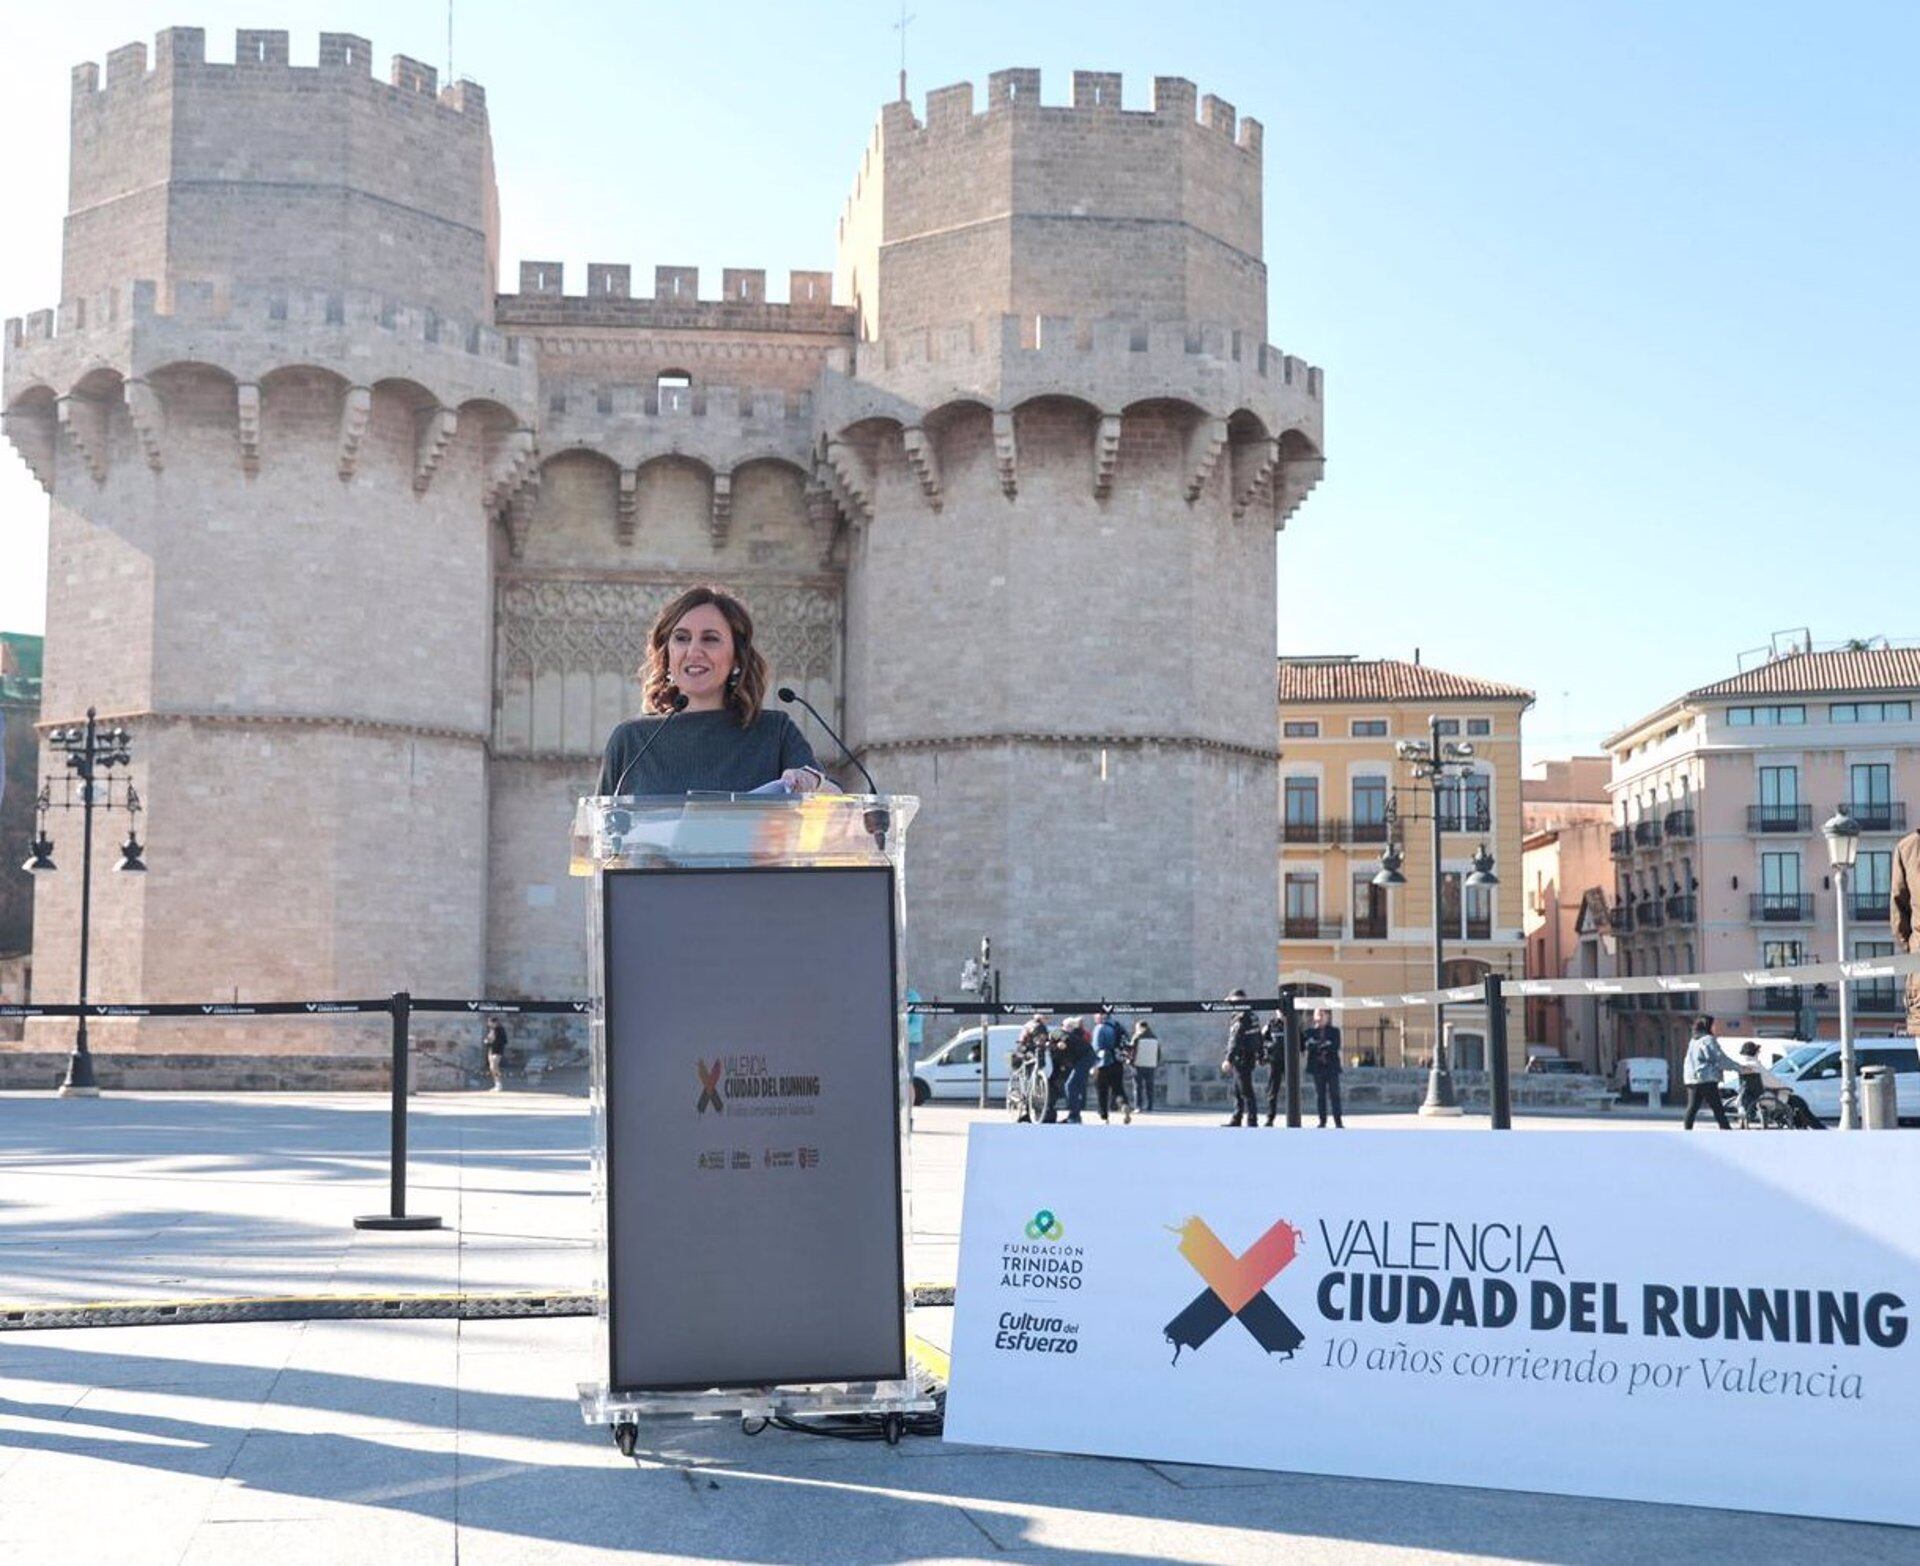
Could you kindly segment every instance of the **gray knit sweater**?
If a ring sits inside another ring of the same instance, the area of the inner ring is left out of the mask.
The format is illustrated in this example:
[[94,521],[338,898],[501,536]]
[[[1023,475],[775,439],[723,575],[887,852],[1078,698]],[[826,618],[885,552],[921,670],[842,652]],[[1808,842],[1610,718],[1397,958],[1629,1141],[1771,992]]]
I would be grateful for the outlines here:
[[746,792],[777,779],[787,769],[817,765],[811,747],[785,712],[764,709],[745,730],[731,712],[719,710],[679,713],[637,764],[633,761],[666,719],[655,715],[619,723],[607,741],[597,792],[601,795],[681,795],[695,791]]

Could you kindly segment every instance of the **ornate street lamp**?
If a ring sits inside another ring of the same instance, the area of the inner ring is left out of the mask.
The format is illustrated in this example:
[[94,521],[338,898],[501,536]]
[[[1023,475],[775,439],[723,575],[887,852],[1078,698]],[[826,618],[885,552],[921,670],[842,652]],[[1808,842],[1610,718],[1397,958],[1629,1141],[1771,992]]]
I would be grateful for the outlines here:
[[[1395,752],[1428,787],[1431,806],[1433,975],[1435,989],[1444,988],[1444,962],[1442,840],[1439,783],[1441,778],[1467,775],[1475,751],[1471,744],[1442,739],[1439,716],[1431,716],[1428,740],[1400,741]],[[1435,1004],[1433,1016],[1433,1048],[1426,1099],[1418,1111],[1424,1115],[1460,1115],[1446,1053],[1443,1004]],[[1404,856],[1398,844],[1390,841],[1380,856],[1381,868],[1372,879],[1372,884],[1381,887],[1405,886]],[[1477,886],[1498,885],[1493,873],[1493,859],[1483,843],[1472,862],[1473,870],[1465,884]]]
[[53,844],[47,830],[47,814],[56,808],[82,810],[82,872],[78,999],[80,1007],[73,1050],[59,1092],[62,1097],[94,1097],[99,1095],[88,1044],[86,1011],[89,979],[93,816],[96,809],[125,808],[132,819],[116,871],[144,875],[143,848],[136,831],[142,803],[131,781],[113,778],[114,769],[131,765],[131,738],[125,727],[100,728],[95,708],[89,707],[86,724],[53,728],[46,738],[51,749],[65,754],[66,770],[58,776],[61,797],[54,798],[55,775],[44,778],[38,801],[38,830],[24,868],[35,875],[54,873]]
[[[1835,892],[1838,962],[1848,962],[1848,890],[1857,857],[1860,825],[1843,807],[1821,827],[1829,854]],[[1839,985],[1839,1013],[1841,1064],[1840,1128],[1858,1129],[1856,1074],[1850,985],[1843,977]]]

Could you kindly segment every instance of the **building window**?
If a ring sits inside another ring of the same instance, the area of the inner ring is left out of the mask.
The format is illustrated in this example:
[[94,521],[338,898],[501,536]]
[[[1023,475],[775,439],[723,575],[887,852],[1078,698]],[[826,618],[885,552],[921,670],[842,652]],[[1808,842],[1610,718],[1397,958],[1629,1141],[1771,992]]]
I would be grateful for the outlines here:
[[1388,893],[1386,888],[1373,884],[1370,873],[1355,873],[1352,879],[1352,900],[1353,936],[1358,939],[1386,939],[1388,932]]
[[1799,814],[1798,771],[1796,766],[1761,767],[1758,771],[1760,818],[1761,829],[1792,830],[1796,826]]
[[1319,919],[1319,881],[1316,875],[1289,871],[1285,878],[1284,931],[1287,938],[1317,940],[1320,936]]
[[1318,779],[1310,776],[1290,776],[1285,779],[1284,794],[1285,808],[1284,841],[1291,843],[1315,843],[1319,837]]
[[1730,726],[1779,726],[1802,725],[1805,721],[1805,706],[1800,704],[1776,705],[1736,706],[1727,708],[1727,720]]
[[1471,718],[1467,720],[1466,731],[1469,737],[1478,737],[1491,736],[1491,720],[1487,718]]
[[1492,938],[1492,888],[1481,886],[1465,886],[1465,939],[1486,941]]
[[1460,732],[1460,721],[1456,718],[1439,718],[1434,726],[1436,732],[1442,737],[1457,737]]
[[1762,887],[1756,912],[1759,918],[1793,920],[1800,918],[1806,912],[1800,888],[1800,854],[1796,851],[1762,853],[1761,857]]
[[[1904,1007],[1898,980],[1888,977],[1857,982],[1854,990],[1855,1004],[1859,1011],[1872,1014],[1896,1013]],[[1866,961],[1895,955],[1895,944],[1889,940],[1863,940],[1856,943],[1855,956],[1857,960]]]
[[1434,800],[1441,827],[1445,831],[1485,832],[1491,830],[1491,775],[1482,771],[1474,771],[1460,777],[1444,777],[1436,781]]
[[1350,733],[1352,737],[1385,737],[1388,732],[1388,722],[1384,719],[1353,719],[1350,725]]
[[1462,873],[1457,871],[1443,871],[1441,878],[1441,931],[1444,938],[1459,939],[1462,917]]
[[1858,763],[1849,767],[1849,798],[1845,808],[1866,831],[1886,831],[1905,826],[1904,819],[1896,821],[1891,791],[1891,765],[1884,763]]
[[1356,842],[1386,842],[1388,833],[1387,824],[1388,787],[1386,778],[1379,776],[1359,776],[1352,779],[1352,840]]
[[657,410],[662,413],[674,412],[681,413],[692,412],[691,376],[684,371],[670,370],[661,372],[656,379]]
[[1859,851],[1852,881],[1851,914],[1856,918],[1883,921],[1889,918],[1893,854],[1891,850]]
[[1863,702],[1835,703],[1830,705],[1830,720],[1834,723],[1870,723],[1911,721],[1912,705],[1910,701],[1887,701],[1883,702]]
[[1284,720],[1283,725],[1283,738],[1313,738],[1319,736],[1319,724],[1317,720]]
[[1763,968],[1774,969],[1798,966],[1802,963],[1802,943],[1797,940],[1770,940],[1762,943]]

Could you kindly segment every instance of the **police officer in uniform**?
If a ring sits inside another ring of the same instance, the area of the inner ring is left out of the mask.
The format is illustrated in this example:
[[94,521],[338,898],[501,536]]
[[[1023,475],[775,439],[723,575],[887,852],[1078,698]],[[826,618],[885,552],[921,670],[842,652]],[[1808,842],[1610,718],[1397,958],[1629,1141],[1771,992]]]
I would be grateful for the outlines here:
[[1231,1004],[1240,1002],[1241,1008],[1229,1022],[1226,1056],[1223,1061],[1223,1070],[1232,1076],[1234,1085],[1234,1113],[1227,1126],[1259,1127],[1258,1105],[1253,1075],[1264,1054],[1263,1030],[1254,1013],[1243,1005],[1248,998],[1243,990],[1236,989],[1225,998]]

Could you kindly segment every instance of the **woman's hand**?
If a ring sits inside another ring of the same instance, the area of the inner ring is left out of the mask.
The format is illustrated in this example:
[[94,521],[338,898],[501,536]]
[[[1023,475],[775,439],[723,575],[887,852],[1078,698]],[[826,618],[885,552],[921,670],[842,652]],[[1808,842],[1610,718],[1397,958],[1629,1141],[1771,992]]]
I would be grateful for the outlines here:
[[786,769],[781,775],[780,780],[788,789],[797,794],[806,794],[822,791],[836,792],[821,772],[813,768],[802,767]]

